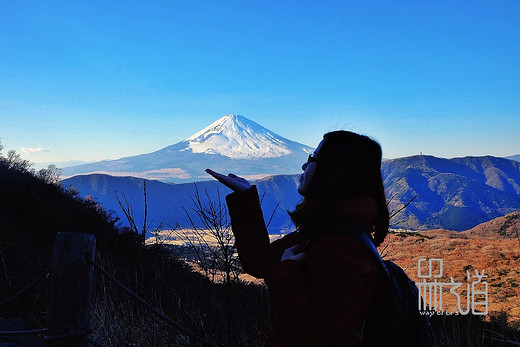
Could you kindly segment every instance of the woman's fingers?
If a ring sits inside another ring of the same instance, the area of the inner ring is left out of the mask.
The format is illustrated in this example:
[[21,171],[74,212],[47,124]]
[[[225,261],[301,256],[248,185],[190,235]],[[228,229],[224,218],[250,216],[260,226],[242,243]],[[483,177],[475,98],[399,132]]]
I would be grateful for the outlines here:
[[213,177],[217,179],[224,177],[225,177],[225,176],[221,174],[210,169],[206,169],[205,171]]
[[213,177],[231,189],[236,192],[240,191],[244,191],[251,188],[251,184],[246,180],[232,173],[230,173],[226,176],[222,174],[216,172],[210,169],[204,170]]
[[205,171],[220,182],[227,185],[227,183],[226,183],[229,179],[229,177],[225,175],[221,174],[210,169],[206,169]]

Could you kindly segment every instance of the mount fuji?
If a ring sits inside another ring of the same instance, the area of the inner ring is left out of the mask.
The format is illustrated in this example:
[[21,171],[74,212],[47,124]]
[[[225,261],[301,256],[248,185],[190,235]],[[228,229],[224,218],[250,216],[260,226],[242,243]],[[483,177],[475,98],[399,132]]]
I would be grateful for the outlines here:
[[66,177],[82,174],[100,173],[115,176],[130,176],[158,180],[171,183],[184,183],[211,179],[204,171],[207,167],[225,173],[232,172],[247,178],[256,179],[271,175],[290,174],[300,173],[302,164],[314,148],[287,139],[240,115],[226,115],[195,134],[180,142],[151,153],[63,168],[62,175]]

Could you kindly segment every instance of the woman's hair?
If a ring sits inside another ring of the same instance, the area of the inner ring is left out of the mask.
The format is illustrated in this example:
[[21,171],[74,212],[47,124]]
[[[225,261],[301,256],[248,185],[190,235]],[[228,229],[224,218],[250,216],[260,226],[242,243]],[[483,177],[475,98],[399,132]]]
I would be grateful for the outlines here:
[[338,222],[341,217],[336,215],[336,210],[339,204],[349,198],[361,196],[369,196],[373,198],[377,206],[378,211],[374,223],[373,238],[376,246],[382,243],[388,233],[389,217],[381,172],[382,149],[377,142],[366,136],[347,131],[336,131],[325,134],[322,146],[317,154],[316,170],[304,198],[289,215],[297,227],[303,230],[309,230],[312,234],[315,227],[326,228]]

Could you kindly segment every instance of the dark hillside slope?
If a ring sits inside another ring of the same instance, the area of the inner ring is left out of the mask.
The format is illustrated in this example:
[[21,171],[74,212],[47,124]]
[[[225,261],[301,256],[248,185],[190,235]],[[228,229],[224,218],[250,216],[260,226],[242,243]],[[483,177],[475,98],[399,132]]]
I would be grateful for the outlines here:
[[74,191],[64,191],[61,187],[46,183],[30,174],[10,169],[0,163],[0,233],[3,238],[24,239],[26,244],[24,247],[34,247],[46,249],[51,245],[57,232],[87,232],[95,234],[97,241],[97,247],[100,251],[111,250],[116,250],[117,243],[121,242],[120,231],[115,225],[117,220],[104,211],[103,207],[94,202],[80,198]]
[[[70,192],[65,192],[61,187],[47,183],[28,172],[22,172],[9,168],[0,161],[0,301],[12,294],[17,289],[21,289],[51,264],[52,249],[55,236],[58,232],[84,232],[93,233],[96,237],[98,253],[105,255],[111,254],[121,263],[129,262],[138,253],[134,236],[120,231],[115,225],[116,220],[109,215],[96,203],[78,197]],[[26,303],[22,307],[31,307],[34,303]],[[4,305],[0,311],[8,310]],[[43,306],[46,302],[40,302]]]
[[[138,248],[133,235],[122,232],[115,227],[116,221],[94,202],[82,199],[70,192],[65,192],[61,187],[47,183],[30,173],[9,168],[0,159],[0,302],[12,296],[42,273],[51,263],[52,252],[55,235],[59,232],[84,232],[93,233],[96,237],[98,252],[105,258],[115,259],[114,264],[124,265],[131,264],[137,253]],[[0,307],[0,318],[22,317],[31,326],[45,325],[47,314],[46,292],[47,278],[40,284],[23,295],[18,296],[15,300],[11,300]]]
[[[267,301],[262,287],[237,283],[227,286],[213,283],[199,273],[192,270],[178,254],[183,251],[160,244],[144,246],[136,236],[127,229],[118,227],[115,219],[92,200],[80,198],[75,192],[45,182],[28,173],[7,168],[2,162],[0,156],[0,319],[21,317],[30,329],[47,327],[47,292],[49,279],[45,276],[34,286],[19,296],[13,296],[40,275],[50,265],[54,238],[57,232],[92,232],[96,237],[97,248],[96,261],[129,288],[143,297],[182,326],[202,337],[223,345],[236,346],[256,344],[263,340],[266,327],[261,323],[267,321]],[[186,341],[186,337],[180,336],[178,331],[156,319],[137,302],[132,299],[95,270],[92,322],[91,327],[96,333],[95,340],[110,345],[179,345],[179,341]]]

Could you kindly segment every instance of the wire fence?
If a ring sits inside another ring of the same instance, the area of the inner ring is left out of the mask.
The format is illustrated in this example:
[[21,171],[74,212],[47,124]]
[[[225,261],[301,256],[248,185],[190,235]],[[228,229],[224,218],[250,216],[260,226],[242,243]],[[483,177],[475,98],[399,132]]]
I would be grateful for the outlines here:
[[14,330],[4,331],[0,331],[0,335],[24,335],[39,334],[43,333],[48,332],[48,329],[44,328],[43,329],[23,330]]
[[138,301],[142,304],[151,312],[164,321],[172,326],[179,331],[185,335],[189,336],[199,342],[206,346],[218,346],[215,344],[210,342],[187,329],[177,323],[143,299],[124,285],[112,275],[105,270],[98,264],[92,261],[89,262],[108,279],[122,290],[133,298]]
[[[91,260],[86,261],[102,274],[102,275],[135,300],[139,302],[147,309],[159,318],[173,327],[182,334],[189,337],[205,346],[217,346],[217,345],[203,338],[177,323],[156,308],[127,287],[111,274],[105,270],[102,266]],[[88,328],[66,334],[58,335],[44,335],[44,341],[49,341],[67,339],[75,337],[81,337],[92,346],[99,347],[103,347],[107,346],[88,337],[91,332]],[[52,267],[48,267],[45,271],[30,283],[18,292],[10,297],[0,302],[1,306],[13,300],[29,290],[47,275],[50,271]],[[0,330],[0,335],[24,335],[47,334],[50,330],[46,328],[41,329],[25,330],[10,330],[4,331]]]
[[1,306],[6,303],[11,301],[25,292],[31,288],[48,274],[51,268],[50,265],[46,270],[29,284],[18,292],[10,297],[1,302],[0,301],[0,306]]

